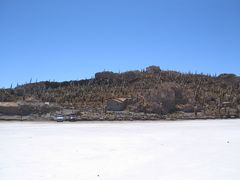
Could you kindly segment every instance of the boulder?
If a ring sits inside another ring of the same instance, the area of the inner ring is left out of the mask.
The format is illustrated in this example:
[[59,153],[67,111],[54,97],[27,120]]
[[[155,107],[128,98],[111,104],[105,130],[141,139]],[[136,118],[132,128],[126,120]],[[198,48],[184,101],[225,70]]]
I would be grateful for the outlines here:
[[159,66],[150,66],[146,68],[146,72],[150,74],[154,74],[162,72],[161,71],[161,70]]
[[115,75],[116,74],[110,71],[105,71],[103,72],[99,72],[95,74],[95,78],[98,79],[114,79]]

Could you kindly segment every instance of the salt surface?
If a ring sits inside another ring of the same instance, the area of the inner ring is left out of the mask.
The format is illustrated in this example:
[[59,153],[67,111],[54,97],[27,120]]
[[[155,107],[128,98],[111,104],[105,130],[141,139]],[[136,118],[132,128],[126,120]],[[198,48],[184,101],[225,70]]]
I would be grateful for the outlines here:
[[240,120],[210,120],[208,121],[190,121],[168,122],[123,122],[63,123],[15,122],[0,122],[0,179],[5,180],[120,180],[217,180],[240,180]]

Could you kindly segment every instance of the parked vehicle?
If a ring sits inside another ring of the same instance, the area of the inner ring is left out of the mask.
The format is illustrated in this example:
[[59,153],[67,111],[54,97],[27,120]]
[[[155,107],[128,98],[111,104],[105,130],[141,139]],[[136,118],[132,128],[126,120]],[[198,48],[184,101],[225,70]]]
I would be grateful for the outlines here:
[[65,119],[64,115],[56,115],[55,117],[54,115],[54,120],[58,122],[63,122]]
[[67,116],[67,120],[71,121],[72,122],[76,121],[77,119],[77,115],[73,114],[71,114]]

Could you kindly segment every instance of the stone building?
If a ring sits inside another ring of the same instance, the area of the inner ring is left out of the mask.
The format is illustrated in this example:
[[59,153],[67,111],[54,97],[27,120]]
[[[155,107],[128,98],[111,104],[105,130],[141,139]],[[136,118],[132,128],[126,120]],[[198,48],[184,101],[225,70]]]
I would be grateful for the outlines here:
[[46,114],[50,112],[55,111],[59,109],[60,108],[54,105],[48,105],[41,102],[29,102],[21,101],[23,102],[18,101],[20,102],[0,102],[0,115],[8,115],[12,116],[17,115],[22,115],[24,116],[32,114]]
[[0,114],[7,115],[15,115],[19,114],[19,104],[15,102],[0,102]]
[[126,108],[128,104],[129,99],[127,98],[118,98],[114,99],[109,99],[107,102],[106,110],[109,111],[124,111]]

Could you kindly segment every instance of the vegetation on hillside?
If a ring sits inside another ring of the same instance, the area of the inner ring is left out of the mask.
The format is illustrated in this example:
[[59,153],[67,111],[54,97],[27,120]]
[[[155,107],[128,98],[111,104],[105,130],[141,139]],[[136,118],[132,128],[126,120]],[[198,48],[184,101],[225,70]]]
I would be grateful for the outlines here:
[[122,73],[104,72],[96,73],[95,78],[86,80],[61,82],[47,82],[31,83],[19,86],[13,89],[0,89],[0,101],[10,101],[14,102],[20,100],[25,100],[29,98],[38,100],[44,102],[53,102],[61,105],[65,107],[73,107],[77,109],[90,109],[93,111],[104,111],[107,99],[124,97],[132,99],[128,105],[127,110],[131,112],[139,112],[161,114],[169,114],[178,112],[193,113],[201,113],[205,115],[210,115],[218,117],[225,116],[239,116],[240,108],[240,77],[233,74],[222,74],[218,76],[213,76],[201,74],[183,73],[172,71],[164,71],[156,66],[152,66],[140,71],[130,71]]

